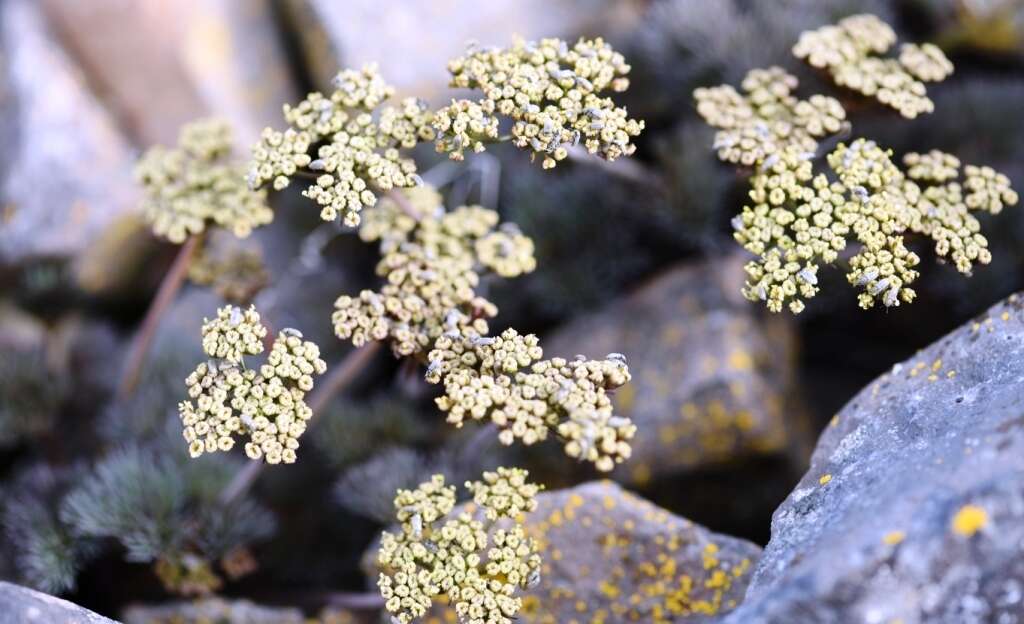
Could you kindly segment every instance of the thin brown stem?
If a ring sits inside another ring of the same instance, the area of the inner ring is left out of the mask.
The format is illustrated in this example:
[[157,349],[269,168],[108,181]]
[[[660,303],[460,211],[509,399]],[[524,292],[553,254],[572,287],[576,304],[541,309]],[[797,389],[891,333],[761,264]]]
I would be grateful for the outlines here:
[[400,190],[395,189],[391,189],[386,192],[386,195],[396,203],[402,211],[415,220],[418,221],[422,219],[422,215],[420,213]]
[[202,234],[194,234],[182,244],[172,265],[162,281],[158,291],[149,308],[139,330],[135,336],[117,388],[116,396],[119,400],[128,397],[134,390],[140,378],[142,368],[159,323],[186,279],[190,262],[201,243]]
[[[308,404],[313,413],[316,414],[326,407],[330,400],[349,385],[374,357],[381,347],[381,342],[370,342],[347,355],[343,361],[333,370],[312,395]],[[249,490],[263,469],[265,463],[259,460],[252,460],[242,468],[228,484],[220,494],[220,502],[224,505],[230,504]]]

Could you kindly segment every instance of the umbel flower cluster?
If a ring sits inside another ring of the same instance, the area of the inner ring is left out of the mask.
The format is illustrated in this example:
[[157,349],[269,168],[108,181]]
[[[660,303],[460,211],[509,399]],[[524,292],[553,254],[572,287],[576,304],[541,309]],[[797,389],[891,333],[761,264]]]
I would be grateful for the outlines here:
[[523,603],[515,591],[532,587],[539,583],[541,561],[535,541],[526,535],[520,514],[534,511],[539,486],[527,482],[528,472],[519,469],[498,468],[496,472],[485,472],[481,481],[467,482],[465,486],[473,496],[473,503],[455,512],[456,497],[454,486],[446,486],[443,475],[437,475],[413,490],[399,490],[394,502],[400,527],[399,533],[383,532],[377,560],[382,570],[378,583],[387,610],[396,622],[406,624],[426,614],[436,596],[446,594],[461,622],[468,624],[511,624]]
[[[779,68],[750,71],[743,83],[743,97],[729,85],[694,91],[698,111],[709,124],[719,129],[714,146],[722,160],[752,167],[750,202],[732,222],[736,240],[759,258],[746,264],[747,282],[742,293],[750,300],[764,302],[771,311],[802,312],[806,301],[817,293],[820,265],[846,261],[848,282],[861,290],[857,301],[865,310],[879,302],[888,308],[912,301],[917,296],[911,285],[918,276],[919,256],[907,247],[907,233],[932,237],[938,257],[949,257],[961,273],[969,274],[975,264],[988,264],[992,258],[974,211],[995,213],[1019,200],[1005,176],[988,167],[962,166],[956,157],[936,151],[904,156],[905,172],[892,162],[891,152],[864,138],[838,145],[826,158],[829,172],[817,171],[818,139],[843,129],[845,114],[838,101],[819,94],[804,102],[791,95],[797,80]],[[887,51],[896,40],[891,28],[872,15],[856,15],[802,36],[793,54],[831,72],[837,83],[877,98],[909,117],[933,110],[922,85],[912,77],[938,81],[953,70],[939,49],[929,44],[904,46],[899,61],[872,56]],[[861,245],[856,253],[845,254],[851,239]]]
[[297,330],[283,329],[276,338],[264,364],[257,368],[246,368],[244,357],[262,354],[267,330],[253,306],[246,311],[230,305],[218,310],[216,318],[203,320],[202,337],[203,350],[211,359],[198,365],[185,381],[190,399],[179,403],[179,414],[184,427],[183,434],[193,457],[218,451],[231,451],[238,435],[250,436],[244,450],[250,459],[262,459],[271,464],[295,462],[299,439],[313,413],[303,399],[313,387],[313,376],[325,373],[326,364],[319,356],[319,348],[313,342],[303,341]]
[[498,213],[479,206],[465,206],[446,212],[439,195],[433,188],[425,186],[402,191],[400,195],[384,198],[366,214],[358,233],[367,242],[379,241],[382,255],[376,272],[387,281],[379,292],[365,290],[355,297],[344,295],[336,300],[333,322],[337,336],[358,346],[373,340],[389,340],[396,355],[407,356],[425,351],[444,332],[470,329],[483,335],[488,332],[487,319],[498,313],[495,305],[476,292],[482,272],[492,272],[503,277],[513,277],[532,271],[536,266],[532,241],[511,224],[498,225]]
[[176,243],[182,243],[191,235],[202,233],[210,221],[241,238],[247,237],[255,227],[270,223],[274,215],[267,204],[265,191],[250,190],[244,180],[245,165],[232,160],[232,130],[226,122],[216,119],[205,119],[186,124],[180,132],[179,144],[176,148],[153,147],[144,154],[137,165],[135,173],[145,192],[142,213],[157,235]]
[[624,385],[631,377],[621,355],[613,354],[604,360],[588,360],[583,357],[570,361],[560,358],[546,359],[535,335],[521,336],[512,328],[498,336],[484,337],[475,334],[453,337],[445,334],[438,339],[429,355],[428,382],[443,383],[445,394],[436,400],[439,408],[448,414],[447,421],[460,428],[467,419],[479,420],[488,419],[500,429],[499,440],[507,446],[517,439],[528,445],[545,440],[550,429],[564,441],[564,451],[571,457],[593,463],[598,470],[607,472],[631,455],[630,441],[637,429],[630,419],[614,415],[608,391]]
[[394,95],[394,89],[383,80],[373,65],[360,71],[344,70],[334,78],[334,90],[328,97],[315,91],[296,106],[284,105],[284,117],[289,126],[283,133],[266,128],[253,152],[248,178],[250,187],[257,188],[271,182],[276,191],[287,187],[292,177],[305,170],[316,179],[302,194],[318,203],[324,221],[335,221],[340,217],[345,224],[353,227],[359,224],[359,212],[364,207],[373,205],[378,197],[375,191],[415,186],[415,162],[400,155],[399,148],[412,148],[418,141],[432,139],[431,115],[422,101],[404,99],[398,107],[382,105]]
[[400,153],[426,141],[434,141],[437,150],[461,161],[466,150],[483,151],[487,143],[501,141],[499,115],[512,119],[511,142],[531,152],[531,159],[539,154],[546,169],[568,156],[568,149],[581,141],[589,152],[608,160],[634,153],[633,139],[643,130],[643,122],[628,118],[626,110],[600,94],[606,90],[621,91],[627,89],[629,68],[622,56],[602,40],[580,40],[573,46],[555,38],[536,42],[516,41],[510,48],[471,48],[466,55],[450,62],[451,86],[480,90],[485,96],[477,101],[462,99],[432,112],[424,101],[408,97],[395,106],[387,103],[395,93],[373,66],[340,72],[334,79],[335,90],[329,95],[314,92],[296,106],[284,105],[284,117],[289,126],[284,132],[266,128],[253,152],[248,174],[249,187],[256,189],[268,184],[280,191],[296,176],[312,180],[302,194],[318,203],[324,221],[342,220],[347,226],[359,226],[361,210],[374,204],[381,192],[420,185],[414,161]]
[[632,141],[643,129],[644,123],[628,117],[626,110],[600,94],[606,90],[623,91],[628,87],[627,75],[630,69],[624,58],[601,39],[578,41],[572,48],[564,41],[552,38],[533,42],[518,40],[509,48],[480,48],[472,45],[465,55],[449,62],[448,68],[452,76],[451,86],[483,91],[484,98],[477,102],[455,101],[437,117],[435,127],[439,132],[438,150],[450,152],[453,158],[461,159],[464,148],[482,149],[481,138],[495,138],[497,125],[495,112],[513,119],[511,137],[514,145],[532,151],[531,158],[541,156],[543,168],[551,168],[568,156],[568,148],[582,142],[588,151],[610,161],[635,151]]
[[436,401],[449,422],[460,428],[466,420],[488,420],[500,429],[499,440],[507,446],[518,440],[528,445],[544,440],[552,430],[564,441],[566,454],[606,471],[628,458],[635,427],[629,419],[613,415],[609,392],[626,383],[630,377],[623,357],[617,355],[601,361],[552,359],[544,361],[536,336],[521,336],[511,329],[496,337],[488,337],[487,319],[497,315],[497,307],[475,292],[484,269],[504,277],[514,277],[534,269],[533,243],[510,224],[499,226],[497,213],[475,205],[445,212],[440,196],[430,187],[418,187],[387,197],[366,212],[359,233],[365,241],[379,241],[383,256],[377,273],[387,281],[379,292],[364,290],[356,297],[344,295],[337,299],[333,319],[337,336],[360,346],[372,340],[388,340],[396,356],[418,355],[429,362],[426,377],[431,384],[443,383],[445,394]]
[[259,291],[265,287],[269,279],[269,275],[259,251],[229,244],[211,245],[209,241],[205,241],[201,252],[188,265],[188,277],[195,284],[209,287],[228,302],[239,304],[251,301]]
[[927,96],[926,88],[922,81],[939,82],[953,73],[953,65],[939,48],[932,44],[903,44],[898,58],[884,58],[877,55],[887,53],[897,40],[896,34],[890,26],[874,15],[862,14],[844,18],[836,24],[803,33],[793,49],[794,56],[806,60],[812,67],[827,70],[837,85],[876,99],[911,120],[921,113],[932,113],[935,105]]
[[816,153],[819,138],[837,133],[842,129],[847,114],[839,102],[831,97],[817,94],[804,101],[792,95],[798,84],[798,79],[778,67],[750,70],[741,84],[743,96],[730,85],[696,89],[694,93],[698,112],[710,125],[719,129],[715,137],[714,147],[722,161],[750,166],[790,148],[811,154]]

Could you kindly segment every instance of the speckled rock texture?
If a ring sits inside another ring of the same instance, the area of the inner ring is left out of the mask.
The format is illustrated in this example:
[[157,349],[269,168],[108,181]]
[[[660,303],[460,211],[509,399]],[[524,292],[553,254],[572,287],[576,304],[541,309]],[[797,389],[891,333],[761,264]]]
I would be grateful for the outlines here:
[[0,581],[0,624],[117,624],[116,622],[72,603],[31,589]]
[[79,254],[117,217],[135,208],[136,192],[131,178],[132,162],[131,147],[110,117],[88,89],[83,75],[59,46],[36,3],[26,0],[4,0],[0,5],[0,97],[0,265],[13,265],[45,258],[65,259]]
[[281,126],[281,105],[301,97],[293,86],[287,61],[273,18],[273,0],[180,0],[155,4],[114,0],[39,0],[72,55],[85,71],[133,139],[141,145],[176,143],[180,126],[200,116],[218,114],[231,121],[241,152],[255,142],[264,125]]
[[1024,298],[1016,294],[878,378],[842,409],[820,438],[808,472],[774,516],[771,538],[741,607],[728,617],[729,624],[774,622],[983,623],[1011,624],[1024,622]]
[[795,337],[791,325],[782,317],[761,318],[738,293],[743,281],[742,260],[735,256],[704,263],[686,265],[664,272],[631,295],[591,315],[579,318],[543,341],[546,355],[570,357],[578,353],[599,358],[610,352],[624,353],[634,379],[613,396],[616,412],[633,419],[637,426],[632,458],[615,472],[616,480],[641,486],[651,479],[751,456],[779,454],[791,447],[807,426],[793,402]]
[[203,622],[233,624],[303,624],[307,621],[299,609],[289,608],[267,608],[245,600],[231,601],[218,598],[211,598],[196,601],[175,603],[156,606],[133,606],[126,609],[121,616],[124,624],[186,624]]
[[[628,622],[663,623],[716,622],[739,603],[761,549],[750,542],[718,534],[667,511],[631,493],[611,481],[603,480],[538,495],[538,509],[525,516],[528,535],[538,540],[543,560],[540,585],[526,592],[517,622],[528,624],[576,624]],[[441,607],[423,619],[423,624],[454,623],[454,612]],[[374,552],[368,553],[367,562],[376,561]]]

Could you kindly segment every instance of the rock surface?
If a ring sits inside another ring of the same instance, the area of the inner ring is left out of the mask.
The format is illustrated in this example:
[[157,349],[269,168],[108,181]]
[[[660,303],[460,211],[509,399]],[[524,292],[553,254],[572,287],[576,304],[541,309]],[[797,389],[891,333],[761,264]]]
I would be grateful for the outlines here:
[[632,458],[615,471],[616,479],[641,486],[655,478],[753,455],[778,454],[793,442],[803,424],[790,402],[794,393],[795,339],[791,326],[777,316],[763,321],[739,294],[742,278],[742,262],[737,257],[680,267],[660,275],[627,298],[615,302],[599,312],[579,318],[543,341],[546,356],[571,357],[577,353],[600,358],[611,352],[624,353],[634,379],[614,395],[616,413],[632,418],[637,426]]
[[139,144],[174,144],[181,125],[199,116],[217,114],[232,121],[241,148],[247,149],[265,125],[281,126],[281,104],[297,99],[285,54],[276,32],[270,0],[183,0],[161,3],[128,3],[118,0],[96,0],[86,3],[70,0],[43,0],[43,5],[69,48],[93,81],[100,86],[107,102]]
[[271,608],[258,605],[246,600],[230,601],[219,598],[209,598],[201,600],[154,606],[130,606],[121,615],[124,624],[178,624],[206,622],[222,622],[226,624],[303,624],[307,621],[299,609],[291,608]]
[[[538,495],[538,508],[526,516],[527,533],[538,540],[543,559],[540,584],[523,595],[523,607],[516,620],[525,624],[565,624],[591,622],[712,623],[734,608],[741,598],[761,548],[747,541],[720,535],[663,509],[605,480]],[[437,624],[454,621],[455,613],[438,606],[423,620],[423,624]],[[375,562],[375,553],[368,553],[367,562]]]
[[6,582],[0,581],[0,624],[118,624],[113,620],[106,618],[72,603],[40,592]]
[[128,143],[87,88],[85,80],[56,42],[36,4],[27,0],[5,0],[0,6],[0,86],[0,233],[0,265],[20,263],[46,257],[66,258],[80,253],[116,217],[134,208],[136,194],[131,177],[132,160]]
[[728,618],[730,624],[794,621],[797,613],[801,622],[1010,623],[1024,622],[1024,298],[1016,294],[878,378],[842,409],[819,440],[808,472],[774,516],[771,538],[741,607]]

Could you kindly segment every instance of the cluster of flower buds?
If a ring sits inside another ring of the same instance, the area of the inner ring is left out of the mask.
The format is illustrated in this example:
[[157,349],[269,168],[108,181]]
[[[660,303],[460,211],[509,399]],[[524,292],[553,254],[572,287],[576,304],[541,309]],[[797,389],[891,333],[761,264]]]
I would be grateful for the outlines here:
[[507,446],[518,440],[528,445],[544,440],[552,430],[564,441],[564,450],[569,456],[593,463],[597,469],[606,472],[631,455],[630,441],[637,430],[631,420],[614,414],[608,392],[630,381],[629,372],[622,355],[612,354],[603,360],[590,360],[580,357],[571,361],[560,358],[545,359],[535,335],[522,336],[511,328],[498,336],[485,337],[475,333],[440,336],[428,356],[427,382],[444,384],[445,394],[437,399],[438,407],[448,414],[447,421],[460,428],[466,420],[488,420],[499,428],[499,440]]
[[1008,177],[986,166],[981,167],[970,165],[964,166],[962,183],[960,161],[955,156],[935,150],[925,154],[909,153],[904,158],[908,177],[915,182],[906,183],[917,209],[912,215],[911,230],[927,235],[935,241],[935,254],[941,257],[950,257],[959,272],[970,275],[974,263],[987,264],[992,260],[987,240],[980,232],[981,224],[971,212],[981,211],[997,214],[1006,206],[1014,206],[1018,201],[1018,194],[1011,188]]
[[211,452],[232,450],[237,435],[247,435],[251,439],[245,445],[246,454],[253,459],[264,459],[269,463],[294,463],[301,436],[312,413],[304,398],[313,386],[313,376],[323,374],[327,368],[316,344],[304,340],[296,330],[283,329],[275,340],[264,364],[257,368],[246,368],[244,355],[256,355],[263,352],[263,340],[267,332],[254,308],[244,311],[229,305],[219,310],[217,318],[205,321],[202,329],[204,350],[211,360],[199,364],[186,380],[189,398],[179,404],[179,413],[184,427],[183,434],[193,458]]
[[694,91],[698,112],[708,124],[717,129],[714,146],[721,160],[750,167],[787,149],[813,154],[818,149],[818,139],[838,132],[842,129],[846,115],[840,103],[833,98],[822,95],[813,95],[807,100],[801,100],[793,95],[798,83],[796,78],[778,67],[749,71],[742,83],[742,95],[729,84],[708,88],[699,88]]
[[941,81],[953,72],[952,64],[938,47],[932,44],[904,44],[898,58],[879,57],[895,44],[897,37],[892,28],[874,15],[861,14],[847,17],[832,25],[803,33],[793,49],[794,56],[805,60],[814,67],[828,71],[837,85],[859,92],[899,111],[905,117],[913,119],[919,114],[933,112],[934,106],[922,81]]
[[188,267],[188,277],[193,283],[209,287],[227,301],[236,304],[242,304],[252,301],[256,294],[268,284],[269,276],[258,248],[248,248],[240,246],[237,241],[230,242],[223,239],[218,239],[218,244],[212,244],[210,239],[206,238],[191,260]]
[[523,604],[516,591],[535,587],[540,579],[541,560],[536,542],[526,534],[520,515],[535,510],[540,487],[526,481],[528,473],[520,469],[498,468],[496,472],[485,472],[482,480],[464,484],[474,497],[474,511],[469,507],[455,513],[455,487],[446,485],[443,475],[437,475],[414,490],[399,490],[394,502],[401,531],[383,533],[377,561],[382,570],[377,583],[394,622],[407,624],[427,614],[436,596],[445,595],[461,621],[470,624],[511,624]]
[[891,161],[891,153],[862,138],[849,145],[841,144],[827,157],[835,179],[822,174],[814,175],[810,161],[794,149],[767,163],[752,177],[751,203],[733,221],[737,241],[760,258],[747,264],[748,281],[743,294],[753,301],[764,301],[771,311],[780,311],[786,304],[794,314],[804,310],[805,300],[817,294],[819,265],[835,262],[852,237],[862,246],[849,260],[848,281],[863,290],[859,297],[860,307],[871,308],[877,301],[888,307],[911,302],[917,294],[909,285],[918,277],[919,256],[906,248],[906,233],[922,234],[933,239],[937,256],[950,256],[959,271],[969,273],[974,263],[986,264],[992,259],[977,219],[969,212],[979,210],[996,211],[1019,200],[1005,176],[987,167],[967,167],[964,182],[960,184],[960,162],[953,156],[936,151],[925,154],[910,153],[905,157],[906,173]]
[[377,192],[414,186],[418,183],[415,164],[411,159],[402,157],[399,150],[414,147],[418,141],[433,139],[432,115],[424,102],[409,97],[396,106],[381,106],[394,95],[394,89],[383,80],[373,65],[358,71],[345,69],[334,78],[335,90],[328,96],[314,92],[296,106],[284,106],[284,116],[289,128],[282,132],[267,128],[253,151],[248,177],[251,188],[258,188],[270,182],[277,191],[287,187],[294,176],[304,173],[316,180],[302,192],[321,207],[321,217],[326,221],[342,220],[347,226],[357,226],[360,221],[360,210],[377,202]]
[[144,189],[145,197],[142,207],[142,215],[152,226],[155,233],[175,243],[183,243],[189,236],[201,233],[211,221],[242,238],[248,236],[253,228],[271,222],[273,214],[266,202],[265,192],[250,190],[244,182],[244,165],[232,160],[232,132],[228,123],[215,119],[194,121],[184,126],[179,134],[179,144],[176,148],[154,147],[144,153],[134,172]]
[[643,122],[628,117],[626,110],[600,94],[607,90],[622,91],[628,87],[627,75],[630,70],[623,57],[600,38],[592,40],[580,39],[573,47],[559,39],[550,38],[537,41],[518,40],[508,48],[482,48],[472,44],[465,55],[449,62],[448,68],[452,76],[451,86],[479,90],[485,96],[476,105],[454,104],[439,119],[438,129],[444,139],[437,144],[438,150],[451,152],[457,159],[465,147],[478,148],[478,142],[473,137],[488,133],[476,131],[463,138],[448,131],[449,119],[461,120],[464,125],[476,122],[481,130],[489,128],[495,112],[513,119],[512,140],[516,146],[531,151],[532,157],[540,157],[544,168],[551,168],[568,155],[568,149],[581,142],[589,152],[608,160],[634,153],[633,140],[644,128]]
[[404,192],[398,197],[387,197],[367,212],[359,233],[366,242],[379,241],[383,255],[376,272],[387,281],[379,292],[365,290],[356,296],[343,295],[337,299],[332,319],[338,338],[352,341],[357,347],[371,340],[388,340],[397,355],[405,356],[426,351],[436,338],[447,332],[470,331],[487,334],[487,319],[498,313],[495,305],[477,293],[481,272],[490,270],[504,277],[512,277],[534,270],[533,242],[509,225],[499,226],[497,212],[477,206],[466,206],[445,212],[438,194],[432,189],[422,187]]

